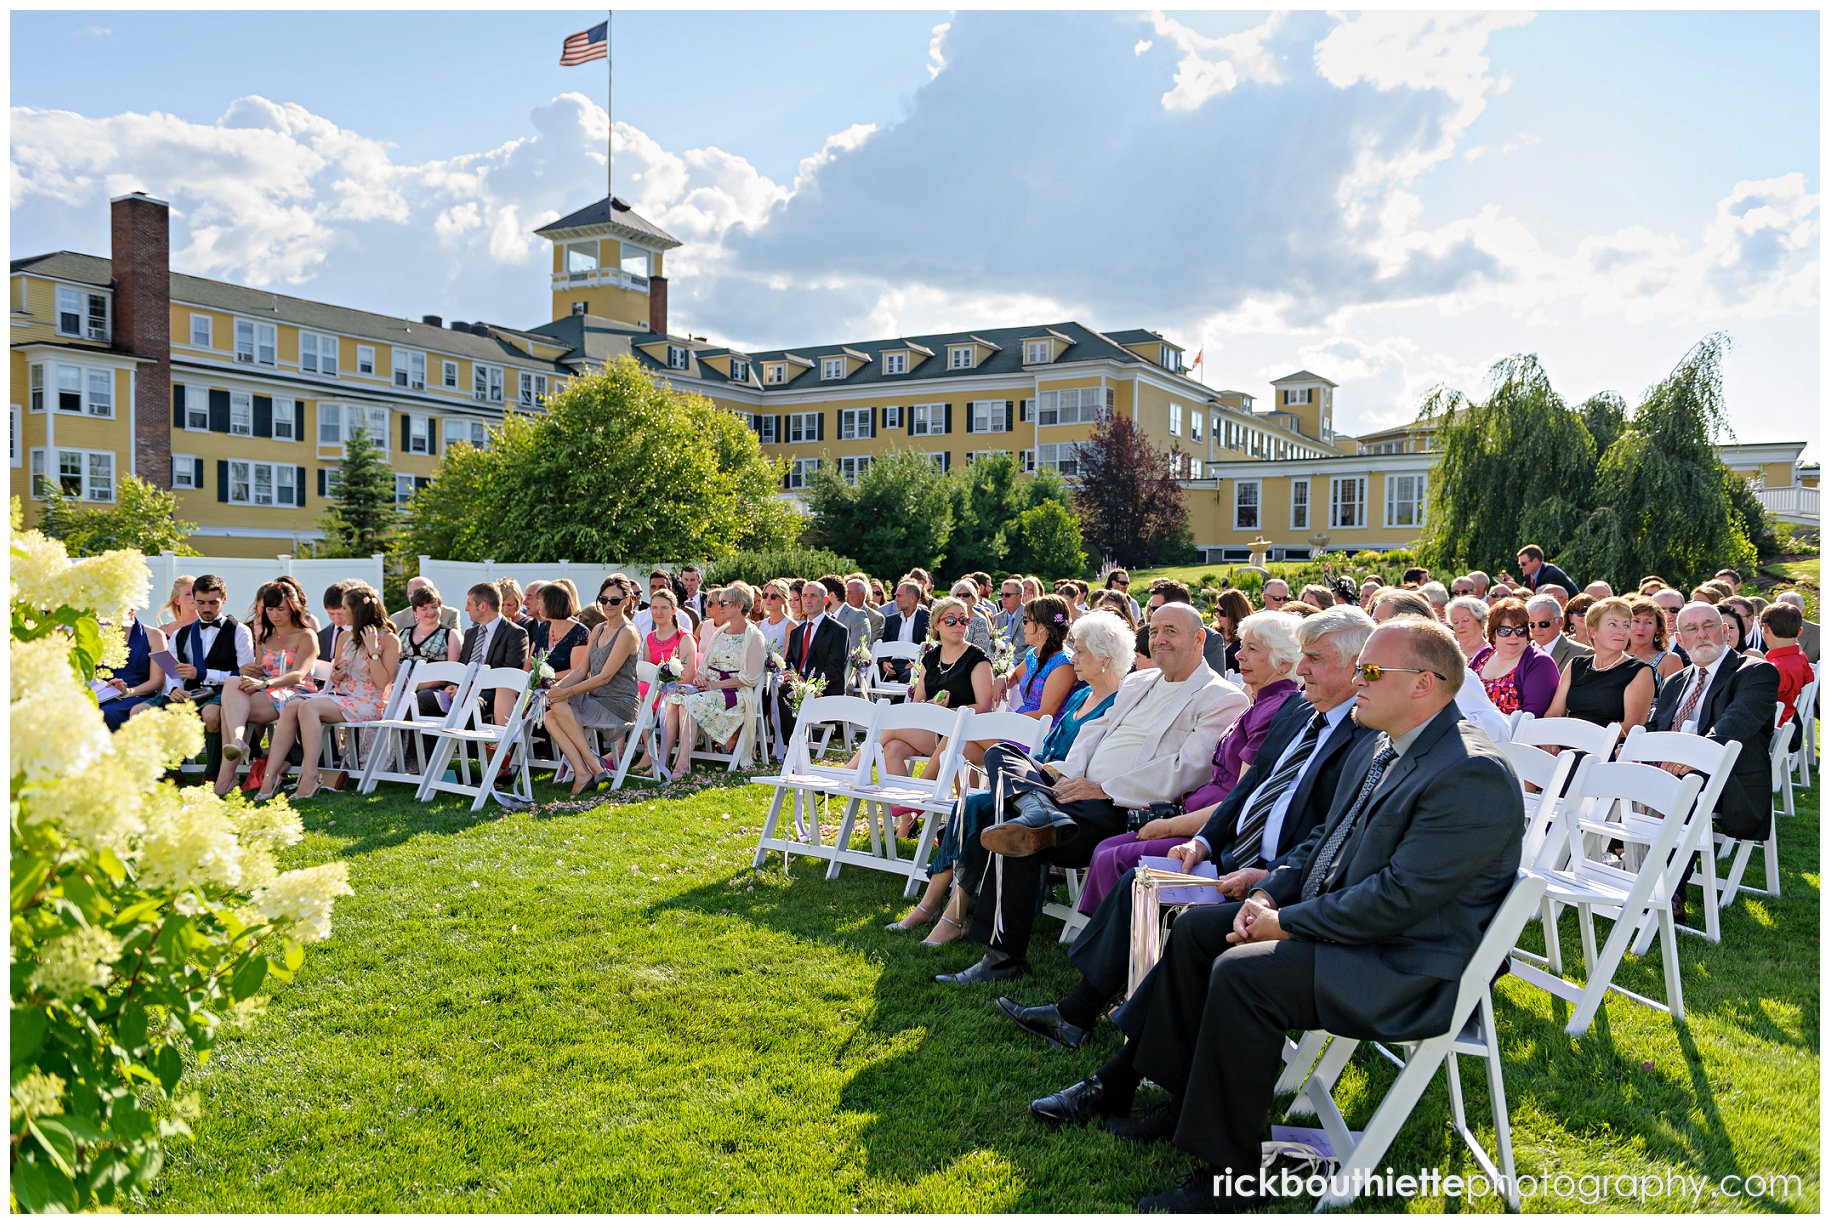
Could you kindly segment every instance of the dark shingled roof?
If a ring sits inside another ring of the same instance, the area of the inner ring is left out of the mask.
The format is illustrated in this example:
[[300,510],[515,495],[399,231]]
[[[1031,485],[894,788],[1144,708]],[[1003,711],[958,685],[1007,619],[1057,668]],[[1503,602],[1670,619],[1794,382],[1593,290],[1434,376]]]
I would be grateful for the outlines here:
[[607,362],[630,350],[630,343],[655,338],[645,327],[587,314],[566,316],[526,330],[569,347],[568,360],[584,359],[594,363]]
[[559,231],[607,224],[622,227],[641,234],[664,248],[678,247],[682,243],[651,222],[635,213],[619,198],[607,197],[535,230],[535,234],[546,235]]

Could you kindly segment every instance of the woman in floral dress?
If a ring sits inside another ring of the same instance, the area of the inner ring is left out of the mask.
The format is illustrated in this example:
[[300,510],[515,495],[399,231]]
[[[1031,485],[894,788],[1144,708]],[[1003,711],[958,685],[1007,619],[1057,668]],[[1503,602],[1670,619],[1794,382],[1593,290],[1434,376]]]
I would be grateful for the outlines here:
[[249,728],[274,723],[290,700],[317,692],[312,675],[318,652],[317,636],[305,624],[305,608],[291,586],[275,582],[263,585],[256,597],[257,621],[253,632],[256,661],[222,688],[222,756],[214,793],[226,796],[235,786],[239,763],[249,752]]
[[697,729],[701,728],[727,751],[733,751],[745,716],[740,690],[753,690],[762,682],[767,654],[762,632],[749,621],[747,613],[755,599],[752,587],[739,581],[718,590],[715,603],[708,603],[708,618],[716,617],[718,629],[710,636],[704,657],[700,662],[696,684],[698,691],[684,697],[680,707],[685,714],[676,751],[674,776],[683,776],[690,767],[690,756]]

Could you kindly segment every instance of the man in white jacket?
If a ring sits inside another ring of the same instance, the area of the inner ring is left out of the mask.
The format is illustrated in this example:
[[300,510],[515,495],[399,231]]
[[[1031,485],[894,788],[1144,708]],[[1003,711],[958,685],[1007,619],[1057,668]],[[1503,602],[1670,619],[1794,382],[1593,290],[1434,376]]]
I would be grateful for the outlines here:
[[1123,682],[1106,714],[1082,727],[1055,780],[1020,752],[993,747],[986,759],[994,787],[1002,787],[1017,817],[985,830],[978,845],[967,844],[961,868],[979,889],[973,934],[991,948],[980,962],[957,974],[939,975],[936,981],[967,984],[1011,979],[1027,973],[1026,949],[1035,921],[1038,895],[1048,866],[1086,867],[1098,841],[1126,830],[1133,812],[1183,796],[1210,780],[1218,740],[1250,704],[1243,690],[1220,679],[1203,661],[1204,627],[1199,613],[1188,604],[1166,604],[1151,618],[1151,657],[1159,666],[1134,673]]

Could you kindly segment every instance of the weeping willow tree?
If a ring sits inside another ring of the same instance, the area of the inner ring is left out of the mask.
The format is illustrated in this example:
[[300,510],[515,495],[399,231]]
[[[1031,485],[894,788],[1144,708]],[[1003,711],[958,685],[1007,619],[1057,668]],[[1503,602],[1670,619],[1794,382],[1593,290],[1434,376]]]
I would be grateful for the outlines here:
[[1727,566],[1751,570],[1756,554],[1745,512],[1735,499],[1740,480],[1720,462],[1714,442],[1730,432],[1722,397],[1721,362],[1730,342],[1718,333],[1699,342],[1665,380],[1654,386],[1601,458],[1595,481],[1595,508],[1565,550],[1565,567],[1576,572],[1615,577],[1616,583],[1654,572],[1681,586],[1688,586]]
[[1432,393],[1421,409],[1420,422],[1435,427],[1439,459],[1431,475],[1427,520],[1422,549],[1426,565],[1469,565],[1495,572],[1512,566],[1519,546],[1537,542],[1556,558],[1575,535],[1593,507],[1597,447],[1582,417],[1557,394],[1535,355],[1513,355],[1495,364],[1490,371],[1491,391],[1480,403],[1444,387]]

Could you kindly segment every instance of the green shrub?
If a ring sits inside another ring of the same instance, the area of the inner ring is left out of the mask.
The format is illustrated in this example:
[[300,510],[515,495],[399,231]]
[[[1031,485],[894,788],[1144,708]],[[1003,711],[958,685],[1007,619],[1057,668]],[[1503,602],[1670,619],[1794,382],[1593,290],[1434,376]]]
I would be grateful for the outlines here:
[[827,550],[807,548],[782,549],[735,553],[714,563],[711,568],[711,580],[720,583],[743,581],[754,586],[777,577],[816,579],[827,574],[847,575],[859,569],[856,561]]

